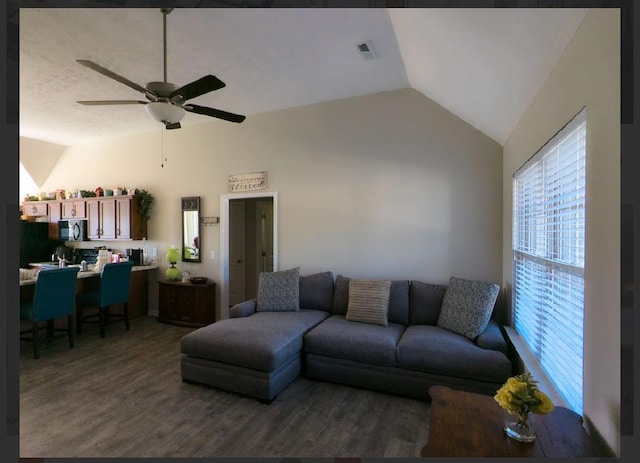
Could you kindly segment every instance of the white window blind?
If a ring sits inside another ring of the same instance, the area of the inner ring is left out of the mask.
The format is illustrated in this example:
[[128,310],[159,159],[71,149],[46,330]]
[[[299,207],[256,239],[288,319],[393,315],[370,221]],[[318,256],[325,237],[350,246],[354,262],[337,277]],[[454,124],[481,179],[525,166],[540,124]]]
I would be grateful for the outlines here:
[[582,414],[583,366],[584,274],[585,224],[585,161],[586,111],[583,110],[539,151],[514,175],[513,190],[513,293],[514,327],[527,344],[531,352],[570,408]]

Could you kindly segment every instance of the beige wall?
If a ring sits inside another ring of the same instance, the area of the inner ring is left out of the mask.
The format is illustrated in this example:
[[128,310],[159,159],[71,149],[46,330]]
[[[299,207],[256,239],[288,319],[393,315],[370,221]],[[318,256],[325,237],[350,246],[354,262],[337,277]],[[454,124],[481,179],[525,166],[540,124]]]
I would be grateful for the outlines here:
[[[28,172],[36,185],[37,186],[43,185],[60,156],[66,148],[63,146],[39,140],[32,139],[24,137],[20,137],[19,143],[20,147],[20,153],[34,154],[21,157],[20,160],[24,167]],[[32,195],[38,195],[39,190],[35,190],[26,192]],[[25,192],[21,192],[20,201]]]
[[[278,191],[279,210],[279,269],[300,266],[302,274],[326,270],[354,277],[404,278],[446,283],[451,275],[499,282],[501,278],[502,174],[502,147],[416,91],[406,89],[252,116],[240,125],[216,121],[175,130],[132,136],[106,143],[69,147],[63,154],[45,184],[45,189],[90,189],[129,185],[149,190],[156,197],[149,226],[149,243],[129,242],[118,247],[158,247],[162,256],[168,245],[181,243],[180,196],[201,195],[203,215],[219,216],[219,195],[227,193],[227,177],[231,174],[268,171],[268,191]],[[203,262],[199,264],[180,264],[181,269],[219,281],[219,224],[202,228]],[[162,144],[167,159],[162,168]],[[216,252],[216,260],[209,259],[211,249]]]
[[503,281],[506,286],[510,286],[512,269],[511,256],[512,174],[585,105],[587,109],[587,160],[585,304],[584,361],[584,412],[618,454],[620,450],[620,207],[620,41],[619,9],[607,9],[590,11],[541,90],[518,124],[504,148],[503,206],[504,210]]

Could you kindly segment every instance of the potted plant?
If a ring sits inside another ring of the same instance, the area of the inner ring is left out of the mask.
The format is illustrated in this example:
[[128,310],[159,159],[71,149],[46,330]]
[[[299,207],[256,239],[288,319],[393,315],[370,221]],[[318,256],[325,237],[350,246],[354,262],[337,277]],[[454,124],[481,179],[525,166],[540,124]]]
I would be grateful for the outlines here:
[[152,195],[147,190],[141,189],[135,189],[135,195],[137,198],[140,211],[142,215],[146,220],[150,219],[150,212],[154,199]]

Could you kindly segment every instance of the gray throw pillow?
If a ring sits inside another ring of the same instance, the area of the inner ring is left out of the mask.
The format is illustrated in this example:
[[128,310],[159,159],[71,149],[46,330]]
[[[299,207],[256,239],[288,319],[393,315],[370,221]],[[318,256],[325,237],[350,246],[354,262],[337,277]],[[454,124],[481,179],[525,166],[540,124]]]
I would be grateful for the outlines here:
[[462,335],[473,340],[485,330],[489,321],[500,288],[497,284],[451,277],[448,288],[445,293],[439,317],[437,322],[437,326]]
[[259,274],[258,290],[256,311],[299,311],[299,268],[297,267],[292,269],[275,272],[263,272]]
[[345,318],[350,321],[355,321],[385,326],[388,326],[388,310],[391,281],[385,280],[365,280],[351,279],[349,283],[349,298],[347,310]]

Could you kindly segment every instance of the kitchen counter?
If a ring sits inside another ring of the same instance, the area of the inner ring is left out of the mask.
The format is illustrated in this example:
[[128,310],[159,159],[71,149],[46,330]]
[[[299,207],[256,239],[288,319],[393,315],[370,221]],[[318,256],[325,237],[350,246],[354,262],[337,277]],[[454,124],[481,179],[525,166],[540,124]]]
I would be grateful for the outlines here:
[[[131,275],[129,292],[130,296],[129,301],[129,306],[130,318],[134,318],[140,316],[147,316],[149,311],[149,279],[155,280],[155,276],[151,275],[150,271],[158,269],[159,265],[145,265],[143,266],[133,266]],[[20,269],[20,300],[22,301],[33,298],[35,288],[36,278],[32,276],[36,273],[36,269]],[[91,270],[77,273],[77,282],[76,293],[98,289],[100,282],[100,272]]]
[[[100,277],[100,272],[92,270],[85,271],[79,271],[76,278],[81,279],[95,277]],[[136,272],[152,270],[160,267],[154,264],[154,265],[132,266],[132,272]],[[20,286],[34,285],[36,281],[36,278],[31,278],[27,279],[20,279]]]

